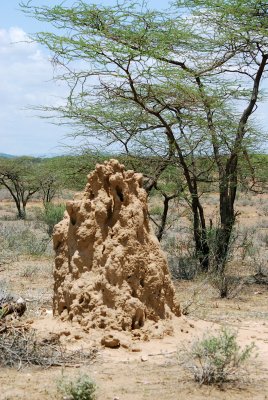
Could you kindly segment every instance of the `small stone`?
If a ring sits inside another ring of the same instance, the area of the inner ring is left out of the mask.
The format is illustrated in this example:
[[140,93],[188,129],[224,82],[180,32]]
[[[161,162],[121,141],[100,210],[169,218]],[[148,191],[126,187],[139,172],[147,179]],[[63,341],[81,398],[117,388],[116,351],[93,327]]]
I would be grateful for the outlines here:
[[74,337],[76,340],[79,340],[83,337],[79,334],[75,334]]
[[69,332],[71,331],[65,330],[60,332],[60,336],[65,335],[63,336],[68,336],[72,333]]
[[147,362],[148,360],[148,356],[146,355],[142,355],[141,358],[142,363],[143,362]]
[[133,346],[131,349],[132,352],[141,352],[141,348],[140,348],[137,346]]
[[122,348],[129,349],[130,347],[130,343],[126,341],[121,341],[120,344]]
[[111,348],[119,348],[120,346],[120,340],[112,335],[112,334],[104,336],[101,340],[101,344],[106,347]]

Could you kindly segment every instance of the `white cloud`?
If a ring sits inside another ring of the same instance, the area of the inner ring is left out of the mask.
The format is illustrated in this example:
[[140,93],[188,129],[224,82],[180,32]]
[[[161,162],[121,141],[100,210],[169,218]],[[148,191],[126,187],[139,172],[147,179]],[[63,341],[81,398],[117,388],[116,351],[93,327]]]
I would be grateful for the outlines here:
[[[53,76],[53,71],[47,55],[40,50],[37,43],[30,42],[24,31],[19,28],[11,28],[7,31],[3,30],[0,31],[0,52],[2,56],[0,59],[0,71],[2,83],[0,83],[0,101],[5,104],[9,98],[14,100],[22,107],[27,105],[21,101],[27,93],[40,98],[39,93],[41,91],[49,96],[49,94],[55,94],[55,82],[49,84]],[[44,98],[41,99],[43,103]]]
[[22,29],[18,27],[12,27],[8,30],[0,29],[0,53],[5,54],[9,56],[13,56],[14,58],[18,57],[22,53],[26,54],[31,54],[38,50],[38,44],[32,41]]
[[55,104],[61,98],[66,97],[67,89],[62,85],[57,84],[53,79],[53,69],[49,61],[49,57],[38,44],[30,40],[22,29],[18,27],[13,27],[7,30],[0,28],[0,118],[1,122],[0,127],[0,152],[16,154],[43,154],[48,152],[57,145],[57,142],[61,140],[65,132],[61,129],[46,122],[38,118],[35,111],[25,109],[29,106],[46,105]]

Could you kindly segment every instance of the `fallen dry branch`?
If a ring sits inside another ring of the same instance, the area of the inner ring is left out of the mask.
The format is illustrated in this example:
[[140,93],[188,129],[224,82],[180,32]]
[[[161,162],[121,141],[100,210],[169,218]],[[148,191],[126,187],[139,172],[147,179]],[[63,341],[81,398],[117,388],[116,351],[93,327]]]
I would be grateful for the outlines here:
[[62,345],[49,342],[39,341],[34,330],[21,327],[20,328],[9,326],[1,326],[0,343],[0,366],[7,367],[15,367],[19,369],[23,367],[35,365],[47,368],[53,366],[75,366],[83,364],[88,364],[95,359],[97,351],[93,349],[87,352],[82,349],[75,351],[67,351]]
[[255,274],[253,278],[254,278],[256,284],[262,284],[267,285],[268,283],[268,275],[265,274],[261,272],[256,274]]

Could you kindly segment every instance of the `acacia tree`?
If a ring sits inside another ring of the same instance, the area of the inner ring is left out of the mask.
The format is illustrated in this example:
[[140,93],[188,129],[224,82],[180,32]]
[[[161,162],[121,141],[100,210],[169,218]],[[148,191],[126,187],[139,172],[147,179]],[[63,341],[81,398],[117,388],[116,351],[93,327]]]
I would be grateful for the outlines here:
[[36,164],[37,160],[29,157],[18,157],[20,158],[8,159],[2,159],[0,163],[0,184],[4,186],[8,190],[16,205],[18,218],[21,219],[26,219],[26,206],[31,197],[38,191],[40,187],[39,182],[36,176]]
[[41,194],[44,207],[53,200],[60,191],[63,186],[63,180],[64,180],[63,176],[64,172],[62,166],[63,168],[61,157],[57,157],[53,158],[47,159],[42,160],[36,173],[37,179],[39,183],[39,191]]
[[[203,208],[199,183],[217,180],[219,191],[219,223],[217,227],[213,252],[216,269],[223,274],[236,215],[234,205],[237,193],[239,160],[247,151],[248,140],[252,132],[249,119],[256,109],[261,81],[267,71],[268,49],[268,5],[262,0],[190,0],[177,0],[168,11],[150,11],[143,5],[127,3],[113,7],[105,7],[88,4],[82,1],[76,2],[73,7],[37,7],[24,5],[24,11],[33,14],[37,19],[49,22],[60,32],[36,34],[35,39],[49,48],[53,54],[54,63],[66,68],[60,78],[67,81],[71,89],[66,106],[53,109],[61,115],[63,122],[69,121],[81,129],[78,134],[99,139],[102,146],[105,139],[107,144],[119,143],[125,151],[134,153],[142,150],[143,154],[156,154],[169,163],[177,166],[183,174],[193,216],[193,229],[197,255],[204,270],[208,270],[212,252],[207,235],[208,230]],[[201,158],[206,158],[208,163],[200,163]],[[74,61],[80,61],[79,70]]]

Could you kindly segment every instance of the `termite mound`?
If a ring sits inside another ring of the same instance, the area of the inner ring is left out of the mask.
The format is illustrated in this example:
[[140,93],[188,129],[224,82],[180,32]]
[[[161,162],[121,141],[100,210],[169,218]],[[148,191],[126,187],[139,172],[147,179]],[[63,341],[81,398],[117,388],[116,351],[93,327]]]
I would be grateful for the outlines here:
[[147,195],[142,186],[143,180],[142,175],[130,170],[126,171],[123,165],[116,160],[110,160],[101,165],[97,164],[95,169],[88,177],[88,182],[83,193],[76,195],[73,201],[67,203],[64,219],[55,227],[53,239],[55,254],[53,313],[65,320],[77,321],[87,331],[94,329],[125,331],[131,332],[171,320],[175,316],[180,316],[180,309],[175,300],[174,290],[165,256],[155,235],[150,227],[148,215]]

